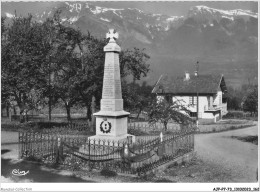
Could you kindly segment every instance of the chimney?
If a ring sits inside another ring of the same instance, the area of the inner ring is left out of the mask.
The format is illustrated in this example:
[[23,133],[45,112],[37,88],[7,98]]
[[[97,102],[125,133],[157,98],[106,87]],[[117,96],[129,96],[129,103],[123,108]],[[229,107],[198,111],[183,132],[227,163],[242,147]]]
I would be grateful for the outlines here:
[[198,76],[198,71],[195,71],[194,74],[196,76]]
[[190,79],[190,75],[189,72],[185,71],[185,79],[184,80],[188,81]]

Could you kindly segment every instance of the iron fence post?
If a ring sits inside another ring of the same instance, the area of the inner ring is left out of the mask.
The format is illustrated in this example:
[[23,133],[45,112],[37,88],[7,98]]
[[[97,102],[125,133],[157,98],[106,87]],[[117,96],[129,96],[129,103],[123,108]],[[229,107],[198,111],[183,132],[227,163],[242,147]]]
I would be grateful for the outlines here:
[[88,153],[89,151],[88,160],[88,166],[90,169],[90,139],[88,139]]

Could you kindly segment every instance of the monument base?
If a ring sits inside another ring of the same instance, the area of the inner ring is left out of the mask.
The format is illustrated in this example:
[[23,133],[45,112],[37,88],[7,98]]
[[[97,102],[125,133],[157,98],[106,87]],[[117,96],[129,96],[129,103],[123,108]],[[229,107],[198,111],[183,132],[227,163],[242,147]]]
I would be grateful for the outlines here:
[[[118,142],[129,142],[132,143],[130,142],[134,143],[135,141],[135,136],[130,134],[124,134],[126,135],[117,136],[113,136],[99,135],[95,135],[88,138],[88,140],[94,140],[99,141],[97,140],[103,141]],[[128,139],[130,136],[130,140],[128,141]]]
[[118,118],[127,117],[131,114],[130,113],[123,110],[119,111],[100,111],[96,113],[92,114],[95,116],[106,117],[111,117]]
[[[116,138],[112,140],[121,140],[122,137],[127,137],[128,118],[129,114],[129,113],[122,110],[123,111],[112,111],[114,112],[108,111],[100,111],[94,114],[94,115],[96,118],[96,136],[114,138]],[[120,139],[115,139],[118,138]]]

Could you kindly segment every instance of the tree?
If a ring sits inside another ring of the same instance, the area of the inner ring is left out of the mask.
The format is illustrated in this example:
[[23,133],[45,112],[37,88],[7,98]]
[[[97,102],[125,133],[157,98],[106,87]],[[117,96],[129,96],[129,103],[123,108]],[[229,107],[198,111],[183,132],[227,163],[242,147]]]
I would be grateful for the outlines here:
[[[1,109],[6,108],[7,116],[9,116],[9,111],[10,101],[9,103],[10,94],[9,90],[7,86],[2,84],[1,91]],[[6,42],[7,26],[6,28],[5,23],[6,17],[1,17],[1,53],[3,54],[5,52],[6,46],[7,40]],[[2,55],[2,57],[3,59],[3,55]]]
[[79,90],[78,92],[77,87],[80,75],[79,74],[81,71],[81,61],[76,52],[75,53],[75,49],[82,39],[82,35],[79,31],[72,28],[60,25],[60,26],[57,32],[58,33],[57,38],[60,43],[55,45],[57,50],[53,56],[56,58],[52,60],[54,65],[53,66],[54,70],[53,71],[53,82],[52,80],[53,92],[54,98],[59,99],[63,102],[67,113],[67,121],[71,121],[70,109],[80,101]]
[[144,82],[143,82],[141,86],[139,84],[135,83],[128,83],[125,81],[123,81],[122,84],[122,94],[124,102],[124,105],[126,109],[134,113],[137,113],[137,119],[141,113],[141,112],[147,109],[151,100],[153,99],[154,95],[152,95],[152,86],[146,84],[148,83]]
[[170,120],[172,120],[177,123],[180,124],[184,125],[188,125],[193,122],[192,119],[188,115],[190,111],[178,100],[169,102],[165,99],[163,99],[159,101],[156,99],[155,98],[151,104],[151,107],[148,114],[149,118],[149,123],[152,124],[159,122],[163,124],[166,132],[167,129],[167,125]]
[[46,83],[44,75],[41,72],[41,66],[43,61],[41,52],[44,51],[41,42],[43,38],[43,34],[39,33],[39,29],[40,25],[32,21],[32,16],[30,15],[27,17],[17,17],[13,18],[13,22],[11,26],[5,29],[5,43],[2,44],[2,55],[1,62],[2,60],[1,76],[2,84],[4,84],[3,90],[8,93],[10,99],[14,99],[19,107],[20,109],[20,119],[22,120],[23,114],[28,112],[29,110],[37,108],[40,98],[35,98],[32,94],[33,91],[37,91],[38,94],[42,92],[42,88]]
[[145,77],[149,71],[149,64],[147,64],[147,62],[150,58],[150,56],[145,53],[145,49],[141,49],[135,48],[133,49],[126,49],[126,50],[121,52],[119,56],[120,66],[121,78],[124,78],[130,75],[133,77],[133,81],[135,82],[135,80],[140,80],[141,76]]
[[258,112],[258,89],[257,85],[255,86],[254,86],[250,89],[249,89],[245,98],[245,99],[242,104],[243,108],[244,111],[246,112],[250,112],[252,116],[253,112],[254,114]]

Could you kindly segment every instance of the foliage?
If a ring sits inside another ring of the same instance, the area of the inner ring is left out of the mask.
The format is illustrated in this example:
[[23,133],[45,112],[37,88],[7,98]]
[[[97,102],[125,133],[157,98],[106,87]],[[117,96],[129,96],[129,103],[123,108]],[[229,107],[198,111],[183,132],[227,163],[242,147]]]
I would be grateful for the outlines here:
[[257,85],[252,85],[252,82],[251,84],[250,81],[246,84],[243,84],[240,88],[236,88],[230,87],[227,88],[228,92],[226,96],[227,100],[227,106],[228,110],[242,110],[243,108],[242,104],[245,102],[245,97],[246,99],[249,93],[251,89],[252,91],[253,89],[253,87]]
[[42,68],[42,64],[44,63],[46,54],[50,47],[41,46],[45,43],[43,41],[45,34],[43,33],[39,33],[40,29],[40,24],[32,22],[32,16],[30,15],[27,17],[15,17],[13,20],[13,24],[9,27],[5,28],[3,36],[4,36],[4,42],[1,47],[2,55],[1,59],[2,63],[1,73],[2,87],[4,91],[5,96],[11,104],[17,103],[20,109],[20,114],[21,114],[30,110],[38,107],[40,103],[42,98],[43,88],[46,84],[45,77],[41,70]]
[[242,104],[243,108],[244,111],[249,112],[252,114],[258,112],[258,88],[259,87],[255,86],[251,88],[247,91],[247,94]]
[[241,105],[242,97],[243,97],[240,89],[235,89],[232,87],[228,87],[227,90],[228,88],[227,99],[227,106],[228,110],[239,110],[241,109]]
[[149,64],[147,64],[148,59],[149,61],[150,56],[145,53],[145,49],[139,50],[141,49],[135,48],[133,50],[129,50],[129,49],[126,50],[121,52],[119,56],[120,67],[121,77],[123,78],[129,75],[131,75],[132,76],[134,80],[140,80],[143,75],[145,77],[149,71]]
[[109,177],[113,177],[117,176],[117,173],[114,171],[110,170],[106,168],[104,169],[102,169],[100,173],[102,176]]
[[167,128],[167,125],[170,120],[171,120],[179,124],[188,125],[191,123],[192,123],[192,119],[188,115],[190,111],[178,100],[170,102],[169,102],[165,99],[163,99],[159,101],[155,99],[154,99],[152,104],[151,105],[148,115],[149,117],[149,123],[152,124],[158,122],[162,123],[164,126],[166,132]]
[[150,102],[153,98],[154,96],[152,93],[152,86],[146,84],[148,83],[144,82],[143,82],[141,86],[138,84],[134,83],[130,83],[128,84],[124,81],[122,84],[122,94],[124,101],[124,107],[132,113],[137,113],[137,118],[138,118],[141,112],[147,110]]

